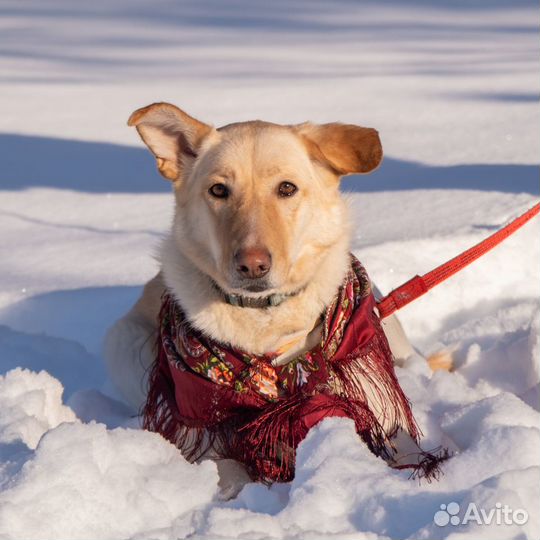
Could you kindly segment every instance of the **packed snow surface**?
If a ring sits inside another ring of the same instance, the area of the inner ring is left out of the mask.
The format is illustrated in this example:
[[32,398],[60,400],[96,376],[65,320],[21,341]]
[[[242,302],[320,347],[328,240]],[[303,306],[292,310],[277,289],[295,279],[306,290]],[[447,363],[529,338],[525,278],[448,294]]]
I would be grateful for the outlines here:
[[[527,1],[389,2],[306,1],[289,2],[125,0],[76,4],[67,0],[4,0],[0,22],[0,95],[3,106],[0,129],[0,539],[348,538],[353,539],[536,539],[540,537],[540,329],[540,239],[537,219],[473,265],[401,311],[400,318],[418,354],[396,371],[424,434],[423,447],[447,446],[456,450],[437,482],[409,480],[408,472],[392,470],[367,450],[346,419],[327,419],[313,429],[299,448],[295,481],[269,487],[249,483],[233,501],[220,498],[215,464],[189,465],[174,447],[157,435],[141,431],[136,413],[121,402],[105,375],[100,347],[105,329],[128,309],[158,266],[152,255],[170,222],[173,204],[167,183],[156,174],[152,158],[125,123],[132,110],[155,101],[172,101],[197,117],[217,125],[256,118],[285,123],[341,121],[378,128],[387,157],[375,174],[343,180],[355,225],[352,249],[384,292],[437,265],[486,237],[537,201],[539,148],[538,16],[536,3]],[[442,349],[453,351],[456,371],[431,373],[424,356]]]

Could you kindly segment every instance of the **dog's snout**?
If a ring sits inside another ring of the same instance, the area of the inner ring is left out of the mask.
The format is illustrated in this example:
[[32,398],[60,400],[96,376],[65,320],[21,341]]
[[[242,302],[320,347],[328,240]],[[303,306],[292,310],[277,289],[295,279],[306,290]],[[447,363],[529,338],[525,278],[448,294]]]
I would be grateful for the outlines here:
[[258,247],[248,248],[240,249],[235,253],[234,258],[237,273],[243,278],[255,279],[265,276],[269,271],[271,267],[271,255],[267,249]]

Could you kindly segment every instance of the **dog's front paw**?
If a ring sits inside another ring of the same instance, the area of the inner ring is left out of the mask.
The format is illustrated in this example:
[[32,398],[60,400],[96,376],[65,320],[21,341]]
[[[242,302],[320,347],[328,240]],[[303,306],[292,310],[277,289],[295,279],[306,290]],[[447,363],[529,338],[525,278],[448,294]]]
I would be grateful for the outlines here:
[[218,467],[219,480],[218,484],[219,488],[218,499],[225,501],[235,498],[245,485],[251,481],[245,469],[241,463],[231,459],[216,460],[217,469]]

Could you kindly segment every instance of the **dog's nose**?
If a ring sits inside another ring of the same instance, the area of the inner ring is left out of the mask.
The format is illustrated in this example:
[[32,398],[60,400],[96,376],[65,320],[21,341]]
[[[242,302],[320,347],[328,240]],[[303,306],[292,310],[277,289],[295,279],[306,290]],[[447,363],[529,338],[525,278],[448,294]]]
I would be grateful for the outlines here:
[[271,267],[271,256],[267,249],[256,247],[240,249],[234,254],[234,259],[236,266],[236,270],[241,277],[251,279],[260,278],[266,275],[269,271]]

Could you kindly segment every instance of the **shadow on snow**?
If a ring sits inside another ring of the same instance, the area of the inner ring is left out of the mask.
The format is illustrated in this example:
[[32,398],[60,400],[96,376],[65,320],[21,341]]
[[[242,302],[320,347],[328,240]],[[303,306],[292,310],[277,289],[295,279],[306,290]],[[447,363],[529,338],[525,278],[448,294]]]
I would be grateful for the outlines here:
[[[0,173],[0,189],[16,190],[39,187],[55,188],[97,193],[110,192],[143,193],[170,192],[170,184],[162,179],[156,170],[154,160],[147,149],[106,143],[87,142],[32,136],[0,134],[0,158],[2,165]],[[386,157],[382,165],[375,173],[365,176],[352,176],[345,179],[342,185],[344,190],[358,192],[393,191],[417,189],[462,189],[539,194],[539,166],[512,164],[478,164],[447,166],[434,166]]]

